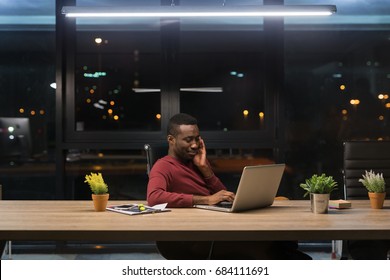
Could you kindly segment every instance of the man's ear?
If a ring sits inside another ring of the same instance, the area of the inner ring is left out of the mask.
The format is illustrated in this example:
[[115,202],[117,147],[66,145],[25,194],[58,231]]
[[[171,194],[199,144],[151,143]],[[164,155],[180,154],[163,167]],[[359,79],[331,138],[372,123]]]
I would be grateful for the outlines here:
[[167,137],[168,143],[173,144],[175,140],[175,137],[172,135],[168,135]]

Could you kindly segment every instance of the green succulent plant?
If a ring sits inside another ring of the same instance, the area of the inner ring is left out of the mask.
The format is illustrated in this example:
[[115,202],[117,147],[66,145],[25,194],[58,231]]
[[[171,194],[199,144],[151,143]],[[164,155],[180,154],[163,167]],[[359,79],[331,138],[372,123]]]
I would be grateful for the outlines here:
[[385,192],[386,188],[385,185],[385,181],[383,177],[383,173],[376,173],[371,170],[369,171],[365,171],[365,174],[362,175],[363,178],[358,180],[366,187],[366,189],[370,192],[377,193],[381,193]]
[[319,176],[315,174],[310,178],[305,180],[305,183],[300,183],[300,187],[304,189],[306,192],[304,195],[304,197],[308,195],[309,193],[324,194],[329,194],[333,191],[337,189],[337,182],[335,181],[334,180],[332,176],[327,176],[323,174]]

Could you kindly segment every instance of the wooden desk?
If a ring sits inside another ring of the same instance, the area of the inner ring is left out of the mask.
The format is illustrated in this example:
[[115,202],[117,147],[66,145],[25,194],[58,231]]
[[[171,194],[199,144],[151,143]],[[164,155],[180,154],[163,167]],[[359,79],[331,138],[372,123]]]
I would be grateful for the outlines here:
[[[224,213],[198,209],[174,209],[170,212],[165,213],[130,216],[109,211],[103,212],[95,212],[92,205],[92,201],[0,201],[0,240],[39,240],[130,241],[179,240],[321,240],[344,239],[390,239],[390,201],[385,201],[385,209],[375,210],[369,208],[369,201],[352,201],[353,209],[335,210],[330,210],[329,214],[314,214],[310,212],[310,201],[304,201],[275,201],[273,207],[241,213]],[[110,201],[115,205],[124,201]]]

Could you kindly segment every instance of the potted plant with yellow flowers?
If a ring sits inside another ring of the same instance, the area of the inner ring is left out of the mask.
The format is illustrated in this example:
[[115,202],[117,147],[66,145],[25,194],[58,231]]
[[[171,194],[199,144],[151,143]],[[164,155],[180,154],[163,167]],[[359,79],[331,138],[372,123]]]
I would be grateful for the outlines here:
[[367,191],[368,189],[368,194],[370,201],[371,208],[378,209],[384,208],[383,207],[384,202],[386,195],[386,190],[385,181],[383,177],[383,173],[376,173],[371,170],[369,171],[365,171],[365,174],[362,175],[363,178],[358,180],[366,187]]
[[108,201],[109,197],[108,188],[107,184],[105,183],[101,173],[92,173],[91,171],[91,174],[85,176],[85,180],[84,182],[88,184],[92,192],[92,198],[94,205],[95,210],[98,211],[105,211]]
[[315,174],[310,178],[305,180],[305,183],[300,183],[300,187],[307,191],[304,196],[310,195],[311,205],[311,209],[313,213],[324,214],[328,213],[328,210],[330,195],[331,192],[337,189],[337,182],[335,182],[332,176],[327,176],[323,174],[319,176]]

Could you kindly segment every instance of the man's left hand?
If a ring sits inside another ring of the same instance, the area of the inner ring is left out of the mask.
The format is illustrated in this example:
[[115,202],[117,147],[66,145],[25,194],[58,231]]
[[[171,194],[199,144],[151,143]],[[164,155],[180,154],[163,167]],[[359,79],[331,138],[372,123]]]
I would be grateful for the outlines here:
[[206,154],[206,149],[205,144],[202,138],[199,138],[199,145],[198,154],[193,158],[193,162],[199,169],[205,178],[208,178],[214,175],[209,165],[208,164]]

